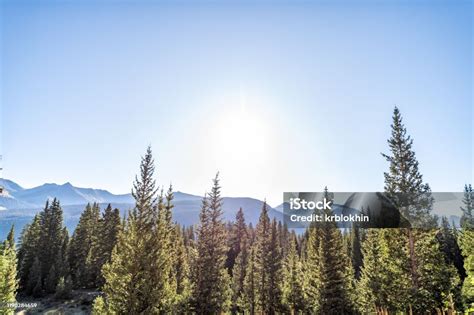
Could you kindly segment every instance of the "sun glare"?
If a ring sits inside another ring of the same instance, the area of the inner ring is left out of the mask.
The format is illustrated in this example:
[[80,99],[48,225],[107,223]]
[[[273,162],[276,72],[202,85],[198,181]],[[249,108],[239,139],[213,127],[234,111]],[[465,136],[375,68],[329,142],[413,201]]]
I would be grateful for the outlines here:
[[232,166],[233,169],[251,169],[263,163],[268,152],[269,147],[269,128],[268,123],[263,114],[242,102],[237,109],[226,111],[219,116],[216,128],[216,139],[214,148],[215,154],[218,164],[222,167]]

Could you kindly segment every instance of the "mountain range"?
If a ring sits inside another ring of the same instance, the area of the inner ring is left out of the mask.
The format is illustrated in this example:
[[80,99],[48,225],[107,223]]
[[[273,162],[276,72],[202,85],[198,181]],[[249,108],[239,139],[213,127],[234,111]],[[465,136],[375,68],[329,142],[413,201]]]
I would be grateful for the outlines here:
[[6,191],[6,195],[0,197],[0,205],[7,209],[23,209],[34,208],[40,206],[44,206],[46,200],[56,198],[60,200],[63,205],[71,205],[84,204],[96,202],[99,203],[133,203],[133,197],[129,194],[125,194],[115,195],[105,190],[100,189],[84,188],[75,187],[69,182],[62,185],[51,183],[47,183],[40,186],[28,189],[23,188],[18,184],[10,180],[2,179],[0,183]]
[[[11,225],[14,224],[18,235],[23,226],[31,221],[34,215],[42,210],[46,201],[55,198],[59,199],[64,211],[64,221],[70,232],[72,233],[86,204],[95,202],[100,204],[103,210],[109,203],[121,210],[122,215],[133,208],[134,200],[131,194],[113,194],[106,190],[99,189],[74,187],[70,182],[61,185],[52,183],[47,183],[37,187],[26,189],[13,181],[6,179],[0,179],[0,185],[4,187],[4,191],[0,198],[0,240],[6,236]],[[180,224],[187,225],[193,225],[199,223],[199,213],[203,196],[194,195],[181,192],[174,192],[174,198],[173,219]],[[239,208],[243,209],[247,221],[255,225],[257,222],[264,202],[257,199],[245,197],[223,197],[223,216],[225,220],[233,220]],[[281,211],[268,207],[270,217],[280,219],[283,215]]]
[[[97,202],[103,210],[109,203],[120,210],[123,216],[134,207],[134,200],[131,194],[114,194],[102,189],[85,188],[75,187],[69,182],[61,185],[52,183],[47,183],[37,187],[26,189],[13,181],[6,179],[0,179],[0,185],[5,189],[0,196],[0,240],[4,239],[13,224],[18,235],[24,225],[30,222],[35,215],[43,209],[46,201],[55,198],[59,199],[63,209],[64,222],[68,230],[72,233],[86,204]],[[177,223],[188,226],[198,224],[202,197],[178,191],[174,193],[173,207],[173,218]],[[247,223],[257,224],[264,201],[247,197],[223,197],[223,216],[226,221],[234,220],[237,210],[242,207]],[[273,208],[268,206],[269,216],[278,220],[283,220],[283,204]],[[442,214],[457,226],[459,225],[459,215]]]

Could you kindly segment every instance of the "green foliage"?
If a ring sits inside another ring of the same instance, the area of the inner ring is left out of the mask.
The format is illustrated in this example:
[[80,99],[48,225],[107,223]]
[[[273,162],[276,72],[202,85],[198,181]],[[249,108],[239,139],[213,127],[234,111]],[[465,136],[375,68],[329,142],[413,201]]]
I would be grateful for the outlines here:
[[240,253],[242,244],[247,237],[247,228],[245,222],[244,214],[242,208],[237,211],[235,222],[231,226],[229,236],[229,250],[227,256],[226,267],[228,268],[229,274],[233,275],[232,274],[235,262],[238,255]]
[[321,228],[313,225],[309,227],[305,251],[306,258],[303,262],[303,271],[305,275],[304,285],[307,298],[306,308],[313,313],[318,311],[320,304],[319,302],[321,282],[319,270],[319,246],[321,239]]
[[[333,222],[322,222],[317,224],[313,224],[309,227],[305,244],[305,252],[301,254],[304,259],[302,269],[304,273],[303,286],[306,297],[306,306],[309,313],[329,313],[348,314],[354,311],[353,300],[353,280],[354,274],[350,258],[348,255],[348,248],[344,245],[342,233]],[[332,198],[326,187],[324,196],[328,199]]]
[[93,205],[88,204],[82,213],[71,240],[69,255],[69,261],[73,283],[76,288],[91,288],[95,286],[95,281],[99,276],[100,269],[94,268],[94,257],[91,257],[91,252],[93,243],[99,237],[99,229],[100,209],[98,204],[94,203]]
[[112,210],[110,203],[104,211],[101,218],[97,221],[98,227],[91,230],[95,232],[91,234],[91,242],[86,261],[87,273],[89,281],[89,285],[92,287],[100,287],[104,284],[105,280],[103,277],[101,270],[105,263],[109,262],[111,258],[113,248],[117,242],[118,234],[121,227],[121,222],[119,210],[117,209]]
[[218,176],[213,179],[213,186],[210,193],[203,200],[200,215],[200,225],[198,230],[197,249],[197,254],[194,279],[194,311],[199,314],[213,314],[227,311],[230,307],[232,293],[230,283],[230,277],[225,266],[228,248],[227,246],[225,225],[222,218],[222,201]]
[[361,276],[357,285],[358,299],[357,298],[358,305],[362,312],[378,311],[378,310],[386,306],[386,300],[384,292],[382,291],[383,285],[383,279],[384,267],[382,264],[382,253],[381,230],[375,229],[369,229],[366,234],[366,238],[363,244],[362,249],[364,257],[363,267],[361,269]]
[[362,269],[361,278],[358,284],[359,297],[359,306],[362,311],[370,311],[409,312],[410,308],[415,313],[427,311],[434,312],[445,309],[452,309],[458,293],[459,283],[457,272],[453,265],[446,262],[435,235],[437,231],[414,230],[415,248],[417,267],[417,277],[416,288],[413,284],[410,265],[408,240],[409,235],[406,229],[381,229],[377,230],[368,230],[367,238],[363,245],[364,257],[364,265]]
[[100,296],[95,299],[94,300],[91,314],[94,315],[113,315],[118,314],[114,312],[107,306],[105,301],[103,297],[101,296]]
[[319,297],[319,305],[318,309],[320,313],[325,314],[331,313],[338,314],[352,314],[353,310],[351,285],[351,278],[353,274],[349,258],[344,250],[342,239],[342,235],[340,231],[335,225],[327,222],[320,229],[320,237],[318,253],[319,259],[319,274],[318,278],[320,282],[318,295]]
[[457,273],[455,281],[458,283],[457,286],[452,288],[452,302],[455,306],[456,309],[463,309],[463,304],[461,294],[462,283],[466,277],[466,272],[464,266],[464,260],[458,242],[458,232],[456,228],[450,226],[446,217],[443,217],[441,227],[436,236],[439,246],[444,258],[445,264],[454,266]]
[[[38,277],[40,277],[41,269],[38,258],[39,243],[41,232],[40,219],[39,215],[36,215],[31,224],[26,225],[21,233],[20,240],[20,244],[18,254],[18,275],[20,288],[27,294],[31,294],[38,281]],[[36,260],[36,265],[34,269],[32,267]]]
[[[411,222],[432,228],[424,230],[412,228],[360,230],[356,225],[344,236],[334,223],[313,224],[301,235],[290,232],[284,224],[270,219],[266,202],[262,208],[256,228],[245,222],[243,209],[239,209],[234,222],[224,223],[219,181],[217,175],[210,193],[204,196],[200,213],[200,224],[196,230],[191,226],[183,228],[172,222],[173,192],[171,186],[166,193],[158,192],[154,178],[154,161],[149,148],[141,161],[140,174],[134,184],[135,207],[121,224],[119,211],[109,205],[101,216],[98,204],[86,206],[70,242],[62,221],[62,211],[57,199],[47,206],[21,233],[18,257],[18,282],[15,278],[16,269],[13,230],[0,246],[0,297],[14,302],[17,283],[25,294],[39,297],[52,292],[57,299],[69,299],[73,286],[80,288],[102,288],[103,294],[95,299],[92,314],[222,314],[228,312],[250,314],[362,314],[443,313],[461,310],[463,301],[465,309],[474,308],[474,235],[467,225],[472,209],[472,188],[466,186],[462,234],[451,228],[444,217],[441,229],[434,229],[429,186],[423,183],[412,147],[412,140],[406,134],[399,111],[395,109],[390,147],[391,155],[384,155],[391,165],[385,176],[385,187]],[[399,198],[399,193],[406,193],[408,198]],[[326,189],[325,197],[332,197]]]
[[20,281],[21,288],[28,294],[33,294],[36,298],[46,293],[54,293],[56,289],[58,282],[61,277],[66,277],[69,271],[69,267],[67,261],[67,256],[69,239],[67,231],[63,224],[62,209],[58,200],[54,199],[50,205],[48,201],[43,211],[33,219],[33,222],[25,227],[21,234],[21,240],[19,252],[19,270],[18,274]]
[[389,162],[389,171],[384,173],[385,181],[385,185],[384,189],[398,207],[403,217],[408,220],[412,227],[436,227],[437,218],[431,215],[432,202],[431,191],[429,185],[423,182],[423,177],[419,170],[419,165],[412,147],[413,143],[413,139],[408,135],[399,110],[395,107],[393,115],[391,138],[387,140],[391,154],[382,154],[385,159]]
[[361,241],[360,230],[358,226],[354,224],[352,228],[351,228],[349,241],[350,243],[350,250],[349,254],[354,272],[355,279],[360,279],[360,275],[361,269],[363,263],[363,259],[361,247]]
[[232,275],[232,312],[243,312],[244,310],[243,298],[245,277],[248,258],[248,245],[249,240],[243,211],[241,207],[236,215],[236,219],[232,226],[230,238],[230,248],[228,254],[228,267],[231,267]]
[[303,269],[301,260],[298,254],[296,234],[292,234],[289,240],[288,251],[284,261],[283,272],[282,301],[284,305],[288,308],[291,314],[292,314],[304,311],[306,307],[306,302],[304,288],[304,275],[302,271]]
[[463,214],[460,220],[460,223],[463,228],[470,229],[474,229],[474,191],[471,184],[467,185],[467,183],[464,188],[464,195],[463,202],[464,206],[460,208],[462,209]]
[[264,203],[256,229],[255,241],[252,250],[252,254],[247,271],[245,282],[247,289],[244,288],[248,306],[250,312],[262,312],[271,314],[282,310],[282,293],[281,289],[282,285],[282,260],[278,227],[276,221],[271,222],[268,216],[268,211],[266,203]]
[[144,275],[136,261],[136,257],[139,257],[138,239],[138,235],[136,227],[136,222],[133,216],[130,216],[124,228],[119,234],[116,246],[113,250],[110,262],[103,266],[103,275],[106,280],[103,289],[107,297],[108,311],[120,314],[130,313],[139,308],[139,286],[142,284]]
[[36,257],[30,270],[29,276],[26,288],[26,293],[34,296],[35,297],[39,297],[43,294],[42,289],[41,270],[41,266],[38,258]]
[[58,299],[67,299],[71,297],[72,287],[73,286],[72,281],[70,276],[67,276],[67,278],[62,277],[60,278],[55,291],[55,297]]
[[173,276],[175,277],[176,287],[176,294],[173,309],[173,313],[188,313],[191,307],[190,303],[192,291],[192,284],[190,278],[190,258],[184,242],[184,238],[180,228],[176,226],[174,231],[173,244]]
[[113,210],[109,203],[101,217],[98,203],[92,205],[88,204],[82,214],[72,237],[70,247],[68,259],[71,270],[71,277],[76,288],[96,288],[102,286],[105,281],[101,272],[102,267],[110,260],[113,248],[117,242],[117,238],[120,227],[120,215],[118,209]]
[[247,267],[245,273],[244,285],[243,290],[243,295],[239,299],[239,305],[243,307],[250,314],[256,314],[258,310],[258,299],[257,291],[258,285],[257,272],[256,251],[255,246],[252,246],[249,253]]
[[464,263],[460,248],[457,241],[458,236],[458,232],[455,227],[450,226],[447,218],[443,216],[441,227],[436,236],[441,250],[444,256],[446,263],[453,264],[456,268],[461,281],[466,277],[466,273],[464,267]]
[[18,288],[17,269],[17,259],[14,238],[14,229],[12,227],[6,241],[0,245],[0,314],[13,314],[13,309],[5,303],[12,303],[16,302],[16,292]]
[[462,289],[462,295],[467,309],[474,309],[474,230],[470,229],[463,229],[462,233],[460,237],[460,245],[464,259],[464,265],[467,275],[464,281]]
[[135,209],[129,214],[126,224],[119,233],[117,243],[112,252],[111,259],[102,269],[105,280],[103,288],[106,298],[107,312],[122,314],[153,313],[168,312],[172,310],[177,302],[176,295],[176,279],[173,272],[173,234],[174,226],[171,222],[172,194],[171,187],[166,197],[166,204],[161,194],[157,202],[154,176],[154,161],[149,147],[140,165],[140,177],[135,180],[133,194],[136,201]]
[[413,310],[417,312],[428,310],[434,311],[437,309],[452,308],[452,304],[460,281],[456,270],[453,264],[447,263],[436,239],[437,230],[420,230],[415,233],[416,244],[415,251],[418,263],[418,285],[415,291]]

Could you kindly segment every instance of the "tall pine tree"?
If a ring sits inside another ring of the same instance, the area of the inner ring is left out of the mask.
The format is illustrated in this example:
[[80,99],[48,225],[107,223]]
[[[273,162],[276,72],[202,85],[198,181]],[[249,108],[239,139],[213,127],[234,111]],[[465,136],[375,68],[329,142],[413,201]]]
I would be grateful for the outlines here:
[[281,289],[282,282],[281,269],[282,260],[278,228],[276,220],[271,222],[269,218],[266,202],[264,202],[258,223],[256,229],[255,241],[253,246],[255,251],[254,264],[254,274],[247,274],[247,277],[254,277],[256,286],[255,289],[255,297],[257,302],[255,311],[270,314],[274,314],[281,311],[282,307],[281,302],[281,298],[282,294]]
[[88,203],[84,210],[82,213],[77,226],[72,236],[69,255],[69,261],[71,269],[71,276],[75,287],[80,288],[90,288],[94,287],[95,281],[98,277],[98,273],[93,271],[93,267],[91,263],[91,251],[94,238],[98,236],[100,213],[99,205],[95,203],[92,205]]
[[[397,253],[405,241],[408,252],[408,259],[410,284],[410,296],[409,311],[414,312],[433,310],[443,303],[441,296],[447,296],[452,294],[451,289],[446,285],[446,281],[453,281],[452,267],[445,263],[437,243],[431,230],[413,229],[418,228],[431,229],[437,227],[437,217],[430,214],[433,201],[429,185],[423,182],[423,177],[419,170],[419,164],[412,149],[413,141],[407,133],[399,111],[396,107],[393,114],[392,131],[391,137],[388,142],[391,151],[390,155],[382,154],[389,163],[389,171],[385,173],[385,191],[397,206],[401,213],[411,224],[410,228],[399,230],[389,230],[383,233],[386,237],[392,239],[388,243],[388,252]],[[437,266],[436,270],[437,274],[432,273],[427,281],[429,266]],[[430,292],[436,299],[427,299],[426,292]],[[400,258],[394,255],[389,258],[396,261]],[[405,266],[404,262],[400,262],[399,266]],[[400,275],[399,279],[404,279],[405,275]],[[403,268],[397,269],[402,273]],[[389,274],[394,275],[393,271]]]
[[228,255],[228,264],[231,269],[232,273],[232,312],[242,312],[243,310],[242,296],[244,288],[244,283],[248,257],[248,239],[247,228],[242,208],[240,208],[236,215],[235,223],[233,223],[230,238],[230,242],[231,246]]
[[171,244],[171,238],[173,227],[170,221],[170,206],[163,203],[163,197],[156,203],[156,195],[157,191],[154,177],[154,162],[150,146],[141,161],[140,170],[140,177],[136,178],[132,194],[136,202],[135,207],[128,217],[126,224],[119,233],[117,243],[112,252],[111,260],[103,268],[105,282],[103,289],[106,299],[97,300],[95,308],[103,307],[108,312],[123,314],[154,313],[168,312],[173,308],[175,301],[175,280],[173,276]]
[[241,298],[240,305],[246,311],[243,313],[248,313],[252,315],[257,314],[259,309],[258,302],[258,296],[257,292],[259,286],[258,279],[258,273],[256,257],[256,249],[254,245],[249,248],[249,253],[248,257],[247,266],[245,271],[245,275],[243,289],[243,293]]
[[[41,229],[39,215],[36,215],[31,223],[26,225],[21,232],[18,254],[18,273],[20,289],[28,295],[32,294],[32,292],[37,283],[37,279],[40,275],[40,268],[38,258],[39,244]],[[32,267],[36,259],[37,261],[37,267],[35,271]],[[29,274],[32,269],[37,274]],[[30,280],[36,277],[35,281]]]
[[91,280],[90,285],[93,287],[101,287],[105,281],[101,272],[102,267],[111,260],[112,250],[117,242],[118,234],[121,228],[121,224],[120,213],[118,209],[112,210],[112,206],[109,204],[104,211],[101,218],[98,221],[98,227],[94,229],[95,233],[92,234],[90,251],[87,256],[87,263]]
[[230,277],[225,266],[228,250],[227,246],[225,224],[222,218],[222,202],[218,174],[213,181],[213,186],[210,193],[203,200],[200,216],[200,225],[198,230],[197,249],[197,254],[195,270],[194,299],[194,311],[198,314],[214,314],[224,312],[229,309],[231,301],[231,296]]
[[429,185],[423,182],[423,177],[419,170],[419,164],[412,148],[413,144],[413,139],[408,135],[399,110],[396,106],[393,113],[391,128],[391,136],[388,142],[390,150],[390,154],[382,154],[385,159],[389,162],[389,171],[384,173],[385,183],[384,189],[387,194],[394,202],[399,209],[402,215],[410,222],[412,227],[420,227],[431,228],[437,225],[436,218],[431,215],[432,202],[431,191]]
[[296,235],[293,233],[289,238],[288,251],[284,261],[283,278],[282,300],[290,314],[297,314],[302,312],[305,310],[306,302],[304,288],[304,277],[301,259],[300,258],[298,252]]
[[68,234],[63,223],[62,209],[59,200],[55,199],[51,203],[47,202],[43,211],[33,219],[33,222],[24,229],[22,233],[19,254],[19,275],[21,287],[28,294],[32,294],[38,297],[46,293],[54,293],[60,278],[68,272],[68,268],[66,258],[66,254],[68,243]]
[[318,278],[320,282],[319,290],[318,294],[319,298],[319,312],[323,314],[353,314],[352,287],[352,279],[353,273],[350,260],[345,251],[343,245],[343,237],[341,232],[333,222],[324,222],[320,228],[320,237],[318,253],[319,259]]

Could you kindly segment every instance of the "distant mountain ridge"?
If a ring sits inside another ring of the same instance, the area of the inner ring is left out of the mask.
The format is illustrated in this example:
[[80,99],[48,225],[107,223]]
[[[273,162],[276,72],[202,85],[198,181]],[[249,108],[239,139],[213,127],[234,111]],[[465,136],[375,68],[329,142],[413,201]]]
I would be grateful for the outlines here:
[[[133,204],[134,200],[131,194],[113,194],[106,190],[99,189],[74,187],[70,182],[61,185],[53,183],[47,183],[27,190],[11,180],[4,179],[0,179],[0,184],[4,187],[6,194],[0,197],[0,205],[8,209],[28,209],[34,207],[39,207],[44,206],[46,200],[50,200],[56,198],[60,200],[62,205],[78,205],[97,202],[98,203],[116,203]],[[175,191],[175,198],[181,199],[200,200],[202,197]]]
[[0,205],[8,209],[25,209],[33,207],[43,206],[48,199],[58,198],[63,205],[84,204],[95,202],[102,203],[108,202],[113,203],[129,203],[133,202],[132,194],[115,195],[105,190],[100,189],[84,188],[75,187],[69,182],[62,185],[51,183],[44,184],[40,186],[28,189],[22,187],[13,181],[2,179],[0,183],[6,190],[7,196],[0,196]]
[[[0,183],[5,189],[7,193],[0,196],[0,241],[3,237],[2,232],[9,229],[10,225],[15,223],[15,229],[20,230],[37,213],[43,209],[46,201],[55,198],[59,199],[64,211],[64,219],[68,228],[72,232],[86,204],[96,202],[100,204],[102,209],[109,203],[120,209],[123,215],[134,206],[134,200],[131,194],[120,194],[116,195],[102,189],[85,188],[75,187],[69,182],[61,185],[49,183],[33,188],[27,189],[10,180],[0,178]],[[199,223],[199,214],[203,197],[178,191],[174,193],[173,219],[181,225],[193,225]],[[237,211],[242,208],[247,222],[256,225],[264,202],[257,199],[245,197],[223,197],[223,218],[227,221],[234,220]],[[283,216],[281,212],[268,206],[269,216],[281,220]]]

